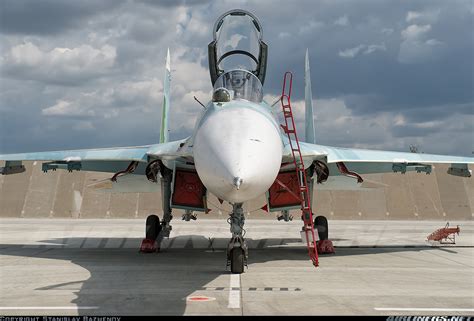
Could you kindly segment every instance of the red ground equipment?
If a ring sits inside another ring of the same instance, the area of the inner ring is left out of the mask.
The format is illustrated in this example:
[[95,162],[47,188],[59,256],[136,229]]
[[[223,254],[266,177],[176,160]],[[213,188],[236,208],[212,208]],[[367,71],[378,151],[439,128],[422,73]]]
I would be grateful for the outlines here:
[[454,227],[449,227],[449,222],[448,222],[445,227],[437,230],[430,234],[427,238],[428,241],[437,241],[441,244],[455,244],[455,234],[459,235],[460,230],[460,226]]
[[149,239],[145,238],[142,242],[140,248],[140,252],[145,253],[150,253],[157,252],[158,250],[158,248],[156,246],[156,241],[154,240]]

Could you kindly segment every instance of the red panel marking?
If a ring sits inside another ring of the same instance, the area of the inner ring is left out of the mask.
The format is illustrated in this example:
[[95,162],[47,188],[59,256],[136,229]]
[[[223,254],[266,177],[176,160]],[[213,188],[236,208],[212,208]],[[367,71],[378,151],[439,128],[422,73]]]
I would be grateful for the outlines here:
[[205,202],[206,189],[199,178],[198,174],[195,172],[187,171],[176,169],[174,184],[174,189],[172,199],[172,205],[178,205],[206,209]]
[[200,302],[212,301],[216,299],[212,297],[202,296],[189,296],[191,297],[187,297],[187,301]]
[[[299,181],[297,175],[295,171],[285,172],[279,173],[276,180],[272,185],[269,190],[269,208],[276,208],[290,206],[297,206],[301,204],[301,200],[295,197],[294,195],[299,195]],[[292,191],[290,192],[280,184],[277,181],[281,182]]]

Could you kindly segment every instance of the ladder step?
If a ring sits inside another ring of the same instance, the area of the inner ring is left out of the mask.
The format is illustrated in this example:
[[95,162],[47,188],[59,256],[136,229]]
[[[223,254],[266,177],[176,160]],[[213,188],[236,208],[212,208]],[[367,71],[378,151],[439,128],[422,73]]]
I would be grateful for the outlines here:
[[[310,258],[314,266],[318,266],[318,254],[316,246],[315,236],[316,236],[312,220],[312,210],[310,204],[309,190],[306,181],[306,175],[301,152],[295,126],[290,100],[291,92],[292,74],[288,72],[284,76],[284,80],[281,101],[282,110],[285,121],[285,125],[281,125],[289,140],[296,172],[298,180],[298,185],[300,192],[299,196],[301,204],[301,217],[304,223],[303,230],[305,233],[308,241],[307,244]],[[289,90],[287,90],[287,80],[289,80]],[[310,234],[313,240],[309,242]],[[293,145],[293,141],[297,142]],[[291,126],[293,128],[287,128]],[[290,75],[288,79],[288,74]]]

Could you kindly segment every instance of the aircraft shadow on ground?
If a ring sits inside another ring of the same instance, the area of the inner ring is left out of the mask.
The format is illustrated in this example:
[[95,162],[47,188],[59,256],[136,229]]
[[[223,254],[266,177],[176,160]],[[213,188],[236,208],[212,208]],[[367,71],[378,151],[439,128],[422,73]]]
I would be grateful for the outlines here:
[[[59,238],[41,241],[39,248],[21,244],[0,244],[0,255],[61,260],[67,260],[85,269],[91,274],[87,280],[55,284],[36,289],[37,291],[60,290],[68,290],[77,296],[71,303],[81,306],[98,306],[98,310],[79,310],[79,314],[114,314],[118,315],[137,314],[165,314],[182,315],[186,310],[186,297],[206,288],[216,286],[215,280],[230,272],[226,270],[226,257],[224,248],[212,246],[210,241],[202,236],[191,236],[201,244],[208,240],[209,247],[201,248],[190,248],[188,243],[178,247],[170,246],[159,253],[145,254],[138,253],[138,248],[126,247],[106,248],[104,238]],[[267,263],[281,260],[300,261],[297,264],[310,266],[307,250],[300,239],[274,239],[256,240],[248,239],[250,246],[247,273],[252,273],[252,264]],[[436,250],[436,248],[424,247],[390,247],[358,248],[345,247],[337,248],[334,257],[397,252]],[[76,244],[86,240],[90,244],[99,244],[94,248],[77,247],[73,248],[64,245],[80,240]],[[227,244],[228,238],[213,239],[212,245]],[[141,239],[128,238],[127,244],[140,244]],[[112,241],[120,244],[121,239],[107,238],[108,242]],[[224,285],[221,283],[217,286],[229,286],[226,281]],[[324,255],[320,262],[324,265]]]

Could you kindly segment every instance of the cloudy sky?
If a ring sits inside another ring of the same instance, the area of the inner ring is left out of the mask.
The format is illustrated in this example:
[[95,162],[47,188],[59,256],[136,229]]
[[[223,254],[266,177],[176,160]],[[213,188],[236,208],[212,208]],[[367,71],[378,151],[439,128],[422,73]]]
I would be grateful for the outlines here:
[[472,1],[384,1],[380,0],[336,1],[184,1],[118,0],[53,1],[2,0],[0,7],[0,153],[150,144],[158,142],[163,74],[167,46],[171,52],[172,76],[171,139],[179,139],[190,134],[201,107],[194,101],[193,95],[206,102],[210,97],[211,86],[207,65],[207,45],[212,37],[211,30],[217,17],[225,11],[236,8],[246,9],[258,16],[263,26],[263,36],[269,47],[268,71],[264,90],[269,101],[279,94],[283,72],[289,70],[294,72],[294,96],[300,125],[303,117],[303,71],[305,49],[309,48],[311,65],[317,139],[319,143],[339,146],[408,151],[409,144],[417,144],[423,152],[471,156],[474,149],[474,101],[473,97],[474,13]]

